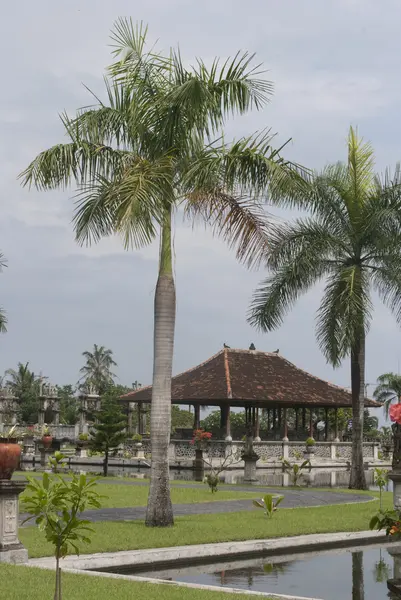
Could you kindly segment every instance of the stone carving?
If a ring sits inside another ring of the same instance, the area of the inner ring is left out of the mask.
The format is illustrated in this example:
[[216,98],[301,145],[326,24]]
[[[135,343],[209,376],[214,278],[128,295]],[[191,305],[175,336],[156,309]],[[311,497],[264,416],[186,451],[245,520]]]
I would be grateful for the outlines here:
[[6,500],[4,504],[5,521],[4,528],[4,533],[9,534],[14,534],[16,531],[16,509],[14,500]]

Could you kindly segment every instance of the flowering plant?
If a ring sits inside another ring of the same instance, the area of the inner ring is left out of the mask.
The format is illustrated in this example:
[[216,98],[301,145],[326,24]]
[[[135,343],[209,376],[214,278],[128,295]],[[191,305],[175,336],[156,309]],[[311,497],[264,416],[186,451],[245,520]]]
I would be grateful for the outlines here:
[[394,537],[396,539],[401,539],[401,516],[399,512],[395,510],[380,510],[377,514],[373,516],[370,522],[370,529],[375,529],[379,531],[385,529],[387,535]]
[[211,437],[212,437],[212,433],[208,432],[201,428],[200,429],[196,429],[193,434],[193,438],[190,443],[193,445],[195,445],[199,448],[204,444],[210,441]]
[[389,412],[391,421],[396,423],[401,424],[401,404],[399,403],[397,404],[391,405],[390,408]]

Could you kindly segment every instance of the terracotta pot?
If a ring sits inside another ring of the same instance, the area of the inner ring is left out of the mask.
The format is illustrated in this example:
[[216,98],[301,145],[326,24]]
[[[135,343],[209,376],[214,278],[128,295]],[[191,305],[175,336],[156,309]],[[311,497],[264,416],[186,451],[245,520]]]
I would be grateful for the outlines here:
[[48,435],[43,435],[41,440],[43,444],[44,448],[50,448],[53,439],[52,436]]
[[12,474],[18,468],[21,452],[21,448],[18,444],[16,439],[0,438],[0,479],[11,479]]

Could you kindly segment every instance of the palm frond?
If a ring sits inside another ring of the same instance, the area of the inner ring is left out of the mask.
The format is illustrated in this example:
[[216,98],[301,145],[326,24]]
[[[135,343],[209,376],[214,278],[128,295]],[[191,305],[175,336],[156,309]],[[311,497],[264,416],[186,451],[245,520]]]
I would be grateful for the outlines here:
[[127,154],[120,150],[115,150],[108,146],[92,144],[84,141],[60,144],[40,153],[19,176],[22,181],[23,186],[34,187],[40,190],[47,190],[59,188],[65,189],[74,182],[79,185],[90,179],[100,176],[109,177],[116,172],[118,173],[124,166]]
[[348,139],[348,170],[353,202],[349,207],[353,213],[358,208],[354,205],[362,205],[366,199],[372,192],[375,186],[374,163],[374,153],[371,144],[363,141],[363,139],[358,136],[357,131],[350,127]]
[[268,216],[260,205],[245,198],[237,198],[218,190],[212,192],[194,193],[187,198],[185,209],[186,216],[196,220],[199,216],[203,223],[210,225],[214,233],[224,240],[230,248],[235,248],[237,259],[245,264],[250,268],[259,266],[265,257],[269,247],[269,225]]
[[0,309],[0,333],[6,333],[7,331],[7,324],[8,322],[5,311],[1,308]]
[[355,265],[332,267],[317,316],[317,337],[320,348],[327,359],[333,366],[338,366],[343,358],[349,353],[355,342],[363,332],[367,332],[371,318],[372,306],[369,294],[369,277]]

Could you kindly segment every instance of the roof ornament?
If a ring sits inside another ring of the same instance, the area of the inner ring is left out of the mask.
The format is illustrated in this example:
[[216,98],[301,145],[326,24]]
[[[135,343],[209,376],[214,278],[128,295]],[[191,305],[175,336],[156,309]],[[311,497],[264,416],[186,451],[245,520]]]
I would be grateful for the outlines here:
[[253,351],[257,349],[256,348],[253,342],[252,342],[249,347],[249,350]]
[[226,349],[230,349],[230,346],[225,343],[224,342],[223,347]]
[[278,349],[274,351],[273,354],[279,354],[279,349]]

